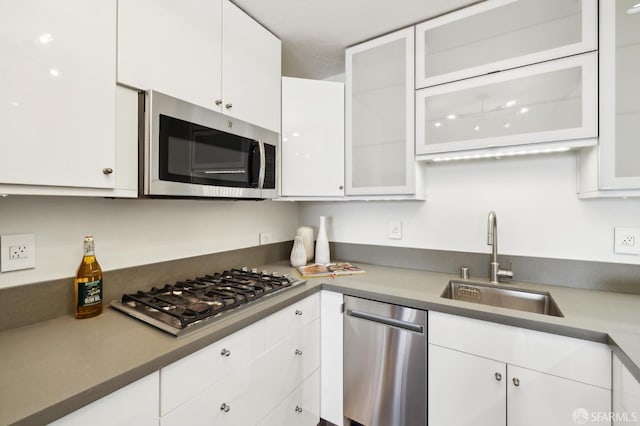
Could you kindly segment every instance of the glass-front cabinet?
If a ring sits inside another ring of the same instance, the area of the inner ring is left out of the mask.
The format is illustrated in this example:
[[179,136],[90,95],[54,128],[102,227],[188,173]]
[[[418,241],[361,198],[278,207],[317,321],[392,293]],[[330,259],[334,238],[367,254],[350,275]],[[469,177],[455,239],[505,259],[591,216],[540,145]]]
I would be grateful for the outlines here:
[[345,146],[345,159],[346,195],[355,195],[415,194],[416,189],[414,147],[414,28],[407,28],[346,49]]
[[421,88],[576,54],[597,49],[597,0],[490,0],[416,25],[416,87]]
[[419,90],[416,95],[417,114],[416,143],[416,154],[430,154],[549,142],[568,141],[567,147],[595,145],[597,134],[597,53],[589,53],[580,55]]
[[[637,0],[600,1],[600,127],[599,148],[580,153],[579,160],[579,191],[582,196],[595,196],[640,195],[640,158],[640,7]],[[627,190],[637,190],[633,194]]]

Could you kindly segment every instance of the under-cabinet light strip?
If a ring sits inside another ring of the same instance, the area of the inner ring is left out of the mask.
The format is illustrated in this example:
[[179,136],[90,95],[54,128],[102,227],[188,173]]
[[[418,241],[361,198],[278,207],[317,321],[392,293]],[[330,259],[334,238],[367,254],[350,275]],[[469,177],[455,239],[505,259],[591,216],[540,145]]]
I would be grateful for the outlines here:
[[552,153],[565,152],[571,149],[568,147],[559,147],[557,148],[533,149],[514,151],[502,151],[487,153],[482,153],[451,156],[434,158],[430,161],[436,162],[440,162],[464,160],[481,159],[494,158],[509,157],[525,155],[543,154]]

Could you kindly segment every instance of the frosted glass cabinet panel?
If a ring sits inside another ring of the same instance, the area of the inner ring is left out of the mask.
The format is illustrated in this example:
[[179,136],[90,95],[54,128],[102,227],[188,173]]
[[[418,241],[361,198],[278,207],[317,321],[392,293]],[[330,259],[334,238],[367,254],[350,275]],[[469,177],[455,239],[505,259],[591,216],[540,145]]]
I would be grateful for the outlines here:
[[640,188],[640,6],[637,13],[630,13],[639,0],[617,0],[613,2],[601,2],[601,55],[600,62],[601,82],[600,89],[601,97],[600,120],[601,179],[603,188]]
[[597,49],[597,0],[492,0],[424,22],[416,27],[416,87],[420,88],[571,55]]
[[413,28],[408,28],[347,49],[346,54],[346,92],[345,107],[346,119],[345,166],[347,195],[372,194],[411,194],[415,192],[414,129],[414,35]]
[[596,53],[589,53],[573,57],[548,62],[419,90],[416,96],[417,111],[416,154],[424,154],[448,152],[503,146],[593,138],[597,138],[597,92]]

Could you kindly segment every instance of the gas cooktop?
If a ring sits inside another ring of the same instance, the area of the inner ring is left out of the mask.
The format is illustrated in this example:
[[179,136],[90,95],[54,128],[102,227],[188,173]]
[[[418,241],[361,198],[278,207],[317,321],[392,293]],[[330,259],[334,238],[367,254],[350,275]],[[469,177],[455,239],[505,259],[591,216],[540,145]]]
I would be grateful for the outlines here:
[[294,287],[305,282],[289,276],[249,269],[245,267],[213,274],[165,285],[161,288],[154,287],[149,290],[123,295],[121,299],[110,302],[112,307],[169,333],[178,336],[200,329],[214,321],[225,313],[245,306],[258,300]]

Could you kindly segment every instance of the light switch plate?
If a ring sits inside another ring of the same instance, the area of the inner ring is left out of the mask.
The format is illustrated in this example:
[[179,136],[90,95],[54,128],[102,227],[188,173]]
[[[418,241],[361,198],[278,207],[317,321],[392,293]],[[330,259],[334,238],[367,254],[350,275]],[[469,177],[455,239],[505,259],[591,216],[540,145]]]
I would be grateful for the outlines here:
[[402,222],[400,221],[391,221],[389,222],[388,231],[388,238],[391,239],[402,239]]
[[0,272],[5,272],[35,268],[36,261],[35,238],[35,234],[14,234],[12,235],[4,235],[0,236]]

